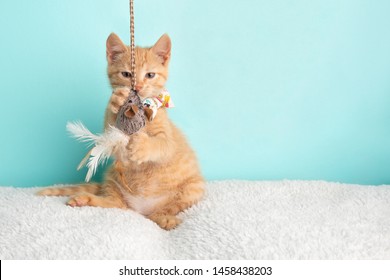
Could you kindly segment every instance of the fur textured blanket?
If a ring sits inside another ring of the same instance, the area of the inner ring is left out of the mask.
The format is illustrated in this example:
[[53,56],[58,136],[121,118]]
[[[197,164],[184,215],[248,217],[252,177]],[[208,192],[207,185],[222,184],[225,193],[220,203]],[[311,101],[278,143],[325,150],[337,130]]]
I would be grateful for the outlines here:
[[22,188],[0,187],[0,259],[390,259],[390,186],[366,186],[315,181],[250,181],[230,180],[224,181],[207,182],[205,200],[180,215],[184,221],[177,229],[167,232],[161,229],[157,225],[138,214],[128,210],[95,208],[91,207],[73,208],[65,205],[66,197],[40,197],[32,195],[41,188]]

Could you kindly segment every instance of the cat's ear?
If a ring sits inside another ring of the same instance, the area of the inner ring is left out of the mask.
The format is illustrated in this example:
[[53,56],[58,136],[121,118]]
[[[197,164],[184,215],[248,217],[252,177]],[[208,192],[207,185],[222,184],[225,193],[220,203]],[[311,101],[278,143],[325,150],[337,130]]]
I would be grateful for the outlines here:
[[162,59],[163,64],[170,60],[169,59],[171,54],[171,42],[170,38],[167,34],[163,34],[159,39],[154,45],[152,48],[152,51],[158,56]]
[[106,52],[107,60],[110,64],[111,63],[116,60],[117,56],[127,51],[127,47],[115,33],[111,33],[107,39],[106,44]]

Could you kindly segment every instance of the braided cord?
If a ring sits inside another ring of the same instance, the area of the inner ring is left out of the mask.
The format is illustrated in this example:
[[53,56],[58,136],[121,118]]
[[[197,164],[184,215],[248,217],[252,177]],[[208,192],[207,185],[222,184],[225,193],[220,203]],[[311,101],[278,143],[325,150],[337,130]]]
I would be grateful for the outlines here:
[[133,0],[129,0],[130,10],[130,37],[131,57],[131,89],[135,91],[136,79],[135,54],[135,50],[134,31],[134,21]]

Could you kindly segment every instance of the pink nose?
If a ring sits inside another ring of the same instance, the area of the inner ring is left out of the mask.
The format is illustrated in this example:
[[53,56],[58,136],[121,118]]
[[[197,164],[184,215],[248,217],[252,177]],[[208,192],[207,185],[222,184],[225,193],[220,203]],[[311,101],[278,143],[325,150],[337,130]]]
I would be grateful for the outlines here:
[[143,85],[141,84],[136,84],[135,88],[137,90],[135,91],[140,91],[142,89]]

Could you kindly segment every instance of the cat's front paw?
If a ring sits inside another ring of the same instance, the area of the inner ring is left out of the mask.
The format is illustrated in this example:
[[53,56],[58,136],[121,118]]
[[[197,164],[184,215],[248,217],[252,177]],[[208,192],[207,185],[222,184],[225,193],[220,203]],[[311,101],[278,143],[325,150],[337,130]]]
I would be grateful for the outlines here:
[[128,88],[122,87],[124,88],[118,88],[113,91],[110,101],[109,105],[112,113],[116,114],[118,113],[121,106],[123,106],[127,99],[130,93],[130,89]]
[[131,141],[129,143],[128,147],[130,155],[130,160],[137,163],[137,164],[141,164],[145,162],[150,161],[151,157],[151,148],[149,142],[149,137],[146,133],[142,132],[138,132],[133,136]]

